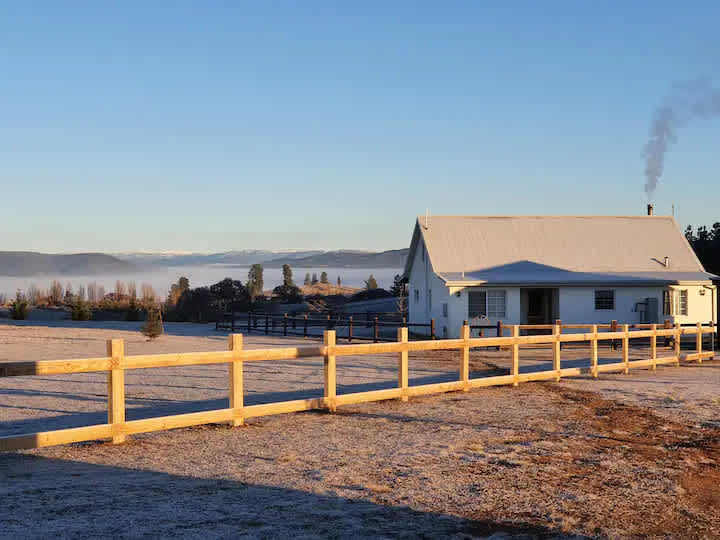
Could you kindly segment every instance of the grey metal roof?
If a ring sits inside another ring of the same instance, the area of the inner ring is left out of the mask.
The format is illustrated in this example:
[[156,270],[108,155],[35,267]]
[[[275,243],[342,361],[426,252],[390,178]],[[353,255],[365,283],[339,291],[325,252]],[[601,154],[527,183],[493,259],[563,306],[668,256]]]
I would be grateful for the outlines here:
[[[406,266],[408,276],[415,251],[421,239],[425,243],[433,270],[447,281],[530,284],[535,283],[666,283],[709,280],[715,276],[706,273],[673,218],[664,216],[428,216],[420,216],[417,221]],[[664,266],[666,256],[670,264]]]

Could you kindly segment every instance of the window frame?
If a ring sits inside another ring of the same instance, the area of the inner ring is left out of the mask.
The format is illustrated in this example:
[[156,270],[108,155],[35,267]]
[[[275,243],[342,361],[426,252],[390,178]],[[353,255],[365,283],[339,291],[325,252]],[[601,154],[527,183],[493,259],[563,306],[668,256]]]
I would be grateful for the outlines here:
[[[594,305],[595,311],[615,311],[617,306],[616,301],[616,289],[594,289]],[[599,307],[599,301],[607,301],[607,299],[599,299],[599,293],[609,293],[612,295],[611,302],[612,302],[611,307]]]
[[[507,317],[507,289],[484,288],[486,289],[468,290],[468,302],[467,307],[468,319],[479,318],[503,320]],[[483,300],[476,299],[473,303],[473,297],[482,296]],[[473,311],[472,307],[482,307],[482,309]],[[502,311],[497,309],[497,305],[502,305]]]

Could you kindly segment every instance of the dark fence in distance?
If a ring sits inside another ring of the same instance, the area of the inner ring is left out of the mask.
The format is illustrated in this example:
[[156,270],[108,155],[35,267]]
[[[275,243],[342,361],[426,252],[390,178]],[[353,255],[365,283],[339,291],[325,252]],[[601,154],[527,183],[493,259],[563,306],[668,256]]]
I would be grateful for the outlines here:
[[[279,335],[322,338],[324,330],[336,330],[337,339],[345,339],[349,342],[362,340],[376,342],[397,340],[395,333],[388,335],[387,329],[408,328],[410,333],[415,329],[429,329],[431,339],[436,339],[435,320],[431,319],[430,323],[409,323],[404,315],[396,313],[369,313],[359,316],[347,316],[340,314],[313,314],[295,315],[248,312],[250,313],[232,313],[224,314],[221,321],[216,322],[216,330],[239,331],[250,333],[257,332],[267,335],[275,334]],[[423,337],[427,338],[427,334],[423,333]]]

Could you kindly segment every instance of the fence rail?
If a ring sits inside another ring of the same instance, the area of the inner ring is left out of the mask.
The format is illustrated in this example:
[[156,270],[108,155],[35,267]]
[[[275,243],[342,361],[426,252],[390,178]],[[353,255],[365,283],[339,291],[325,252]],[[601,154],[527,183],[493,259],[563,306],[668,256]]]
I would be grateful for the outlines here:
[[[391,341],[395,338],[384,335],[382,330],[390,328],[429,329],[430,338],[435,340],[435,320],[431,319],[430,323],[408,323],[406,317],[399,314],[377,313],[367,313],[363,316],[320,315],[314,316],[307,314],[300,316],[294,316],[286,314],[277,314],[249,312],[242,319],[233,314],[225,314],[223,320],[216,322],[216,330],[223,330],[233,332],[237,330],[243,330],[248,333],[259,332],[267,335],[274,334],[286,336],[301,336],[305,338],[321,338],[322,334],[313,333],[311,329],[335,330],[337,339],[345,339],[349,342],[366,340],[376,342]],[[365,335],[356,333],[357,329],[371,329],[371,334]]]
[[[649,368],[653,370],[660,365],[712,358],[715,350],[703,351],[703,335],[714,333],[713,325],[703,326],[663,328],[651,324],[649,330],[632,330],[626,323],[619,331],[599,332],[600,325],[587,325],[591,332],[563,334],[560,325],[554,325],[552,334],[520,336],[521,325],[510,326],[511,336],[471,338],[469,325],[462,326],[461,339],[408,341],[408,328],[398,328],[397,342],[337,345],[335,330],[325,330],[323,345],[269,349],[244,349],[242,334],[230,334],[228,351],[125,356],[123,340],[110,340],[107,344],[107,356],[95,358],[14,362],[0,362],[0,377],[63,374],[105,371],[108,375],[108,422],[104,424],[5,437],[0,437],[0,452],[100,439],[111,439],[113,443],[122,443],[128,435],[213,423],[228,422],[235,426],[242,425],[246,418],[323,408],[334,412],[338,406],[390,399],[406,400],[412,396],[455,391],[467,391],[473,388],[501,385],[517,385],[522,382],[552,380],[589,373],[597,379],[599,373],[619,371],[625,373],[634,368]],[[229,364],[228,386],[229,394],[228,408],[129,421],[125,419],[125,370],[134,369],[216,364]],[[244,406],[243,366],[245,362],[286,360],[322,356],[324,360],[324,397]],[[372,355],[382,353],[398,353],[397,388],[336,395],[336,360],[338,356]],[[410,386],[408,376],[409,352],[459,349],[457,381]],[[492,346],[508,348],[511,356],[511,366],[509,375],[470,378],[469,362],[470,348]],[[519,352],[521,345],[551,344],[553,348],[553,370],[539,372],[519,373]],[[589,342],[590,346],[590,364],[585,367],[561,368],[561,343]],[[623,345],[622,361],[608,364],[598,364],[598,342],[619,339]],[[650,359],[629,361],[629,340],[639,338],[650,339]],[[674,339],[673,356],[657,357],[657,339],[665,337]],[[695,353],[680,354],[681,337],[695,335]]]

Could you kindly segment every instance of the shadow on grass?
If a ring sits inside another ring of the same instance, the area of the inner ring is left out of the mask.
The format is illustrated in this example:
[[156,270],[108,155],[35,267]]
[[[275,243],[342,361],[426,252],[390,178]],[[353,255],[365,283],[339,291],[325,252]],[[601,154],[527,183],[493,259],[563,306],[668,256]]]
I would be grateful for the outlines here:
[[227,479],[212,479],[20,454],[0,454],[0,470],[3,511],[0,515],[0,529],[7,538],[38,538],[56,536],[64,538],[230,538],[241,537],[264,538],[351,538],[404,537],[409,538],[488,537],[498,533],[515,538],[563,538],[560,532],[542,525],[498,523],[491,520],[473,520],[445,514],[418,511],[404,506],[392,506],[365,500],[360,492],[357,499],[342,497],[331,491],[321,494],[294,489],[246,483]]

